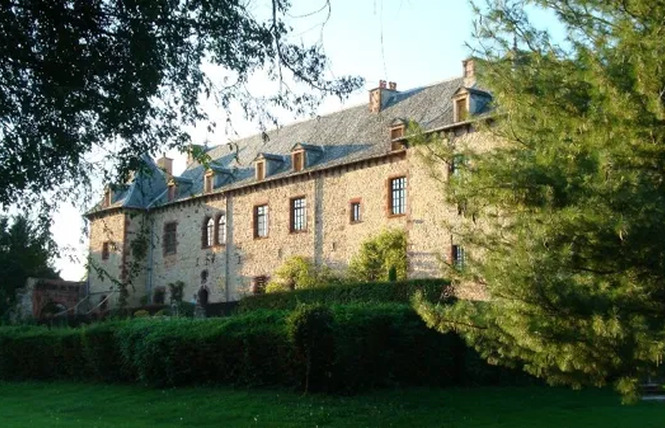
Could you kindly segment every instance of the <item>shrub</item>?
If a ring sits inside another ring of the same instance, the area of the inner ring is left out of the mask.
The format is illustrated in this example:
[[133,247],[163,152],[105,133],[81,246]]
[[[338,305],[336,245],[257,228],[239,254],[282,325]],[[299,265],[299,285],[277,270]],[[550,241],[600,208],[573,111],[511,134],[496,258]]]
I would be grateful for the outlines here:
[[80,379],[86,376],[86,368],[79,331],[67,328],[51,329],[44,327],[22,327],[18,328],[4,327],[0,329],[0,378],[13,380],[36,379],[44,380],[49,379]]
[[330,377],[334,358],[334,344],[333,327],[334,319],[330,307],[320,305],[301,305],[292,312],[287,320],[287,329],[289,339],[293,345],[296,357],[304,368],[304,391],[324,390]]
[[355,392],[369,388],[402,384],[415,385],[486,384],[512,384],[516,373],[488,366],[454,334],[443,335],[427,327],[410,306],[396,303],[360,303],[349,305],[300,305],[295,311],[261,310],[226,318],[198,319],[176,318],[143,318],[99,324],[80,329],[49,329],[42,327],[0,327],[0,379],[94,379],[107,382],[138,381],[155,386],[172,386],[192,384],[282,385],[322,391]]
[[382,231],[379,235],[363,242],[360,250],[352,259],[349,264],[349,276],[351,280],[361,282],[388,281],[392,271],[394,271],[394,278],[398,280],[404,280],[407,276],[407,256],[406,251],[407,241],[405,231],[397,229],[390,229]]
[[285,261],[274,273],[274,279],[266,286],[266,293],[313,288],[327,285],[332,278],[331,270],[324,266],[317,266],[308,258],[301,256],[293,256]]
[[393,282],[346,284],[320,288],[297,290],[290,292],[278,292],[269,294],[246,296],[238,303],[238,312],[246,312],[258,309],[270,309],[291,310],[296,308],[299,303],[320,303],[330,305],[356,303],[383,303],[387,302],[402,303],[409,303],[416,291],[421,291],[426,301],[444,303],[453,301],[448,288],[450,284],[447,280],[437,279],[422,279]]

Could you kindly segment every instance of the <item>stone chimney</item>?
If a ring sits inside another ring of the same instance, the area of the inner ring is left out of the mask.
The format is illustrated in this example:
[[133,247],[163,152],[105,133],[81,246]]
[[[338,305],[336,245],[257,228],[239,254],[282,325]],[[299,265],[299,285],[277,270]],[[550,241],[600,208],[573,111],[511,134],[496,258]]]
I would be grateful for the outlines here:
[[462,61],[463,67],[464,87],[472,87],[476,84],[476,80],[475,73],[476,75],[475,65],[475,61],[473,58],[469,58]]
[[395,82],[391,82],[387,85],[385,80],[379,80],[379,86],[369,91],[369,108],[370,112],[374,113],[378,113],[385,108],[392,97],[397,91],[396,89],[397,85]]
[[172,172],[173,172],[172,168],[173,164],[173,159],[169,158],[164,155],[156,161],[158,167],[164,171],[167,175],[172,176]]

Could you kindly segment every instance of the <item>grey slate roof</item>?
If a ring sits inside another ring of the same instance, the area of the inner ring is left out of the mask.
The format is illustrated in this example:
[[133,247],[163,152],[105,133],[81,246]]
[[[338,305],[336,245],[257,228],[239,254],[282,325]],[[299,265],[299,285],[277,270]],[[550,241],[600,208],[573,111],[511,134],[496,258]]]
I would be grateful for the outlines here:
[[[308,164],[306,171],[314,170],[352,162],[388,153],[391,149],[389,131],[396,120],[414,120],[426,131],[453,124],[453,104],[451,100],[456,91],[463,87],[464,78],[459,77],[428,86],[405,91],[392,93],[379,113],[370,112],[367,104],[350,108],[334,113],[268,131],[267,136],[259,134],[236,141],[238,152],[234,153],[227,143],[208,149],[207,153],[211,159],[215,170],[233,173],[233,177],[214,189],[220,191],[244,186],[255,182],[253,161],[262,153],[266,156],[275,155],[284,158],[278,170],[272,172],[268,178],[284,177],[293,174],[290,153],[294,146],[298,144],[310,149],[315,147],[322,152],[313,164]],[[126,190],[115,195],[111,207],[119,206],[137,208],[149,208],[167,203],[167,177],[146,155],[146,172],[137,174],[135,180]],[[185,199],[202,193],[206,168],[195,162],[190,164],[180,177],[173,177],[178,184],[176,200]]]

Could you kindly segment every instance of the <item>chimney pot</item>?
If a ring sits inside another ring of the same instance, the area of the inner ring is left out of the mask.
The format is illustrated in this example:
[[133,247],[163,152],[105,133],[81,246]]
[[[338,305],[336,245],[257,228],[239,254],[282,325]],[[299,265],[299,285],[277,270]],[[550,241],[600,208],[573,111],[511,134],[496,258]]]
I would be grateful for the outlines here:
[[396,91],[397,84],[395,83],[397,82],[389,82],[388,86],[390,91]]
[[386,88],[386,81],[384,80],[380,80],[379,83],[379,88],[384,89]]

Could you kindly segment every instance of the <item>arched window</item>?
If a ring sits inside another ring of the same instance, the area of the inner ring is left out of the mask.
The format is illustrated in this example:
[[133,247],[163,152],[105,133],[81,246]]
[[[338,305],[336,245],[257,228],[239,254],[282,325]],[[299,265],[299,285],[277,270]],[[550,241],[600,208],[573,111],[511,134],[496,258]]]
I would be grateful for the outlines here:
[[214,220],[210,217],[206,217],[203,224],[202,233],[202,248],[208,248],[213,245],[214,231],[214,224],[215,226]]
[[226,241],[226,218],[225,214],[221,214],[218,216],[217,223],[217,244],[220,245],[225,245]]

